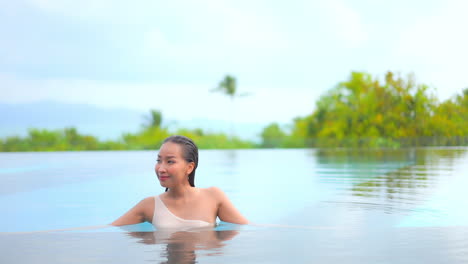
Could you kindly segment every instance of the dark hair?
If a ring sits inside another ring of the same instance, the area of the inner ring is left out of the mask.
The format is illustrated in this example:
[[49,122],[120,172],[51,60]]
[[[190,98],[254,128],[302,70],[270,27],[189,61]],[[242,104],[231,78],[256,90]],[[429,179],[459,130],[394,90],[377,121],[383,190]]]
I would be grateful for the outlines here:
[[[167,138],[163,141],[163,144],[169,142],[170,142],[181,145],[182,147],[182,154],[184,159],[188,162],[194,162],[194,167],[193,171],[189,174],[188,178],[189,184],[193,187],[195,187],[194,181],[195,177],[195,172],[198,165],[198,148],[194,142],[189,138],[184,136],[179,135],[175,135]],[[167,192],[167,187],[166,190]]]

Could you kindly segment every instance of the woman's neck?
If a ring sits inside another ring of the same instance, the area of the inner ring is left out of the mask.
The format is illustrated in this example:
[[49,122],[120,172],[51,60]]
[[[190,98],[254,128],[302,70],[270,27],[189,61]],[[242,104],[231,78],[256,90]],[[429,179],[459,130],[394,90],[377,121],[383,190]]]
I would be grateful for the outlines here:
[[196,190],[196,188],[189,185],[182,185],[184,186],[173,187],[175,188],[170,188],[167,193],[168,196],[173,199],[180,199],[188,197],[194,194]]

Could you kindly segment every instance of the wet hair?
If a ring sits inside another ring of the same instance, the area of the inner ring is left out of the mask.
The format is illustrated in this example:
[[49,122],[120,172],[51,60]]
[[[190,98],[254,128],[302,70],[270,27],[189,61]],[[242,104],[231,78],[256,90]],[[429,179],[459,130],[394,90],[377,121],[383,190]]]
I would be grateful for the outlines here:
[[[176,135],[166,138],[163,142],[163,144],[169,142],[173,143],[178,144],[182,147],[182,155],[184,159],[188,162],[194,162],[194,168],[190,174],[188,175],[188,179],[190,186],[195,187],[194,181],[195,177],[195,172],[198,165],[198,148],[194,142],[189,138],[184,136]],[[168,190],[166,187],[166,191]]]

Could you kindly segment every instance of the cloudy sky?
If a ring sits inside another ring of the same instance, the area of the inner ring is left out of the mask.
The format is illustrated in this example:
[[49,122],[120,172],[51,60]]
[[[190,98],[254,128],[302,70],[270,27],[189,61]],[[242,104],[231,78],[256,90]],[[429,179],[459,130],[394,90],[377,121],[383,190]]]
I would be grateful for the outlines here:
[[235,119],[240,122],[289,122],[295,117],[310,114],[319,96],[349,76],[351,71],[365,71],[381,78],[389,69],[403,74],[414,73],[418,82],[430,85],[442,101],[468,87],[467,63],[468,59],[468,15],[468,0],[390,0],[264,1],[178,0],[164,1],[152,0],[130,1],[108,0],[0,0],[2,7],[0,11],[0,103],[20,103],[47,100],[70,103],[87,103],[107,108],[118,107],[145,111],[151,108],[161,110],[163,115],[172,119],[185,120],[194,118],[223,119],[229,114],[229,100],[222,95],[210,92],[227,73],[238,78],[238,89],[252,94],[235,102]]

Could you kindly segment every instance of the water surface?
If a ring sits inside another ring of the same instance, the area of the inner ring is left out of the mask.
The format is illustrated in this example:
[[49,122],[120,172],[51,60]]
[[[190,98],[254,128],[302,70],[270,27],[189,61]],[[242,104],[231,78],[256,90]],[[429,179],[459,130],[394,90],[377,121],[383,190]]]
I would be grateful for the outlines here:
[[114,227],[72,232],[35,232],[47,230],[107,224],[114,220],[143,198],[163,192],[157,181],[153,170],[157,151],[21,153],[0,153],[0,210],[3,216],[0,220],[0,263],[43,261],[51,263],[111,263],[195,263],[308,263],[312,262],[331,263],[343,262],[352,263],[463,263],[468,262],[468,176],[468,148],[420,148],[398,150],[352,150],[346,149],[320,150],[316,149],[276,150],[200,150],[200,163],[196,175],[196,184],[200,187],[217,186],[224,190],[245,216],[257,225],[239,227],[223,223],[213,230],[168,233],[145,224],[122,228]]

